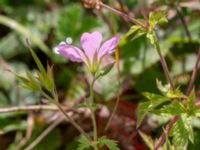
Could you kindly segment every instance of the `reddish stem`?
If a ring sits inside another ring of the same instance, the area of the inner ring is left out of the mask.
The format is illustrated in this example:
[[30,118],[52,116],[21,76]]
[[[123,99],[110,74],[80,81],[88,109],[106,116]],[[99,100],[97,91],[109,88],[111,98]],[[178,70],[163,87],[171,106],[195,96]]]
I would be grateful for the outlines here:
[[157,142],[156,143],[154,147],[154,150],[158,150],[158,149],[165,141],[165,140],[169,134],[170,131],[173,126],[179,118],[179,116],[175,116],[167,126],[164,131],[164,132]]
[[200,49],[197,56],[197,58],[196,63],[194,68],[192,74],[188,89],[187,90],[186,95],[189,96],[192,90],[194,82],[196,77],[196,73],[198,69],[198,67],[200,60]]
[[[167,126],[165,130],[164,131],[164,132],[158,140],[155,145],[154,150],[158,150],[158,149],[165,141],[165,140],[174,124],[176,123],[179,118],[179,116],[175,116]],[[187,92],[186,95],[189,96],[192,90],[192,89],[196,75],[196,74],[200,60],[200,49],[197,56],[197,58],[196,63],[194,68],[192,74],[188,89],[187,88]],[[196,104],[195,102],[196,106],[200,106],[200,102],[196,102]]]
[[99,5],[104,8],[105,8],[114,13],[122,17],[123,18],[128,20],[137,25],[141,26],[142,28],[146,28],[144,25],[135,19],[126,14],[122,12],[107,5],[102,2],[99,2]]
[[158,43],[156,41],[155,45],[160,58],[160,61],[163,69],[166,77],[170,85],[172,90],[175,90],[175,88],[171,79],[170,76],[166,61],[165,60],[165,59],[162,54],[160,50],[160,47]]

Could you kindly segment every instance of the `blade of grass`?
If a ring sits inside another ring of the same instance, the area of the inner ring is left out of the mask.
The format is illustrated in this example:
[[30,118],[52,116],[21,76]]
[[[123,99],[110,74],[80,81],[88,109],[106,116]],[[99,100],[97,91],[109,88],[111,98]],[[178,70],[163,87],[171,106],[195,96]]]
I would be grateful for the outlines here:
[[39,39],[41,38],[37,36],[30,32],[28,28],[25,27],[19,23],[12,19],[3,15],[0,15],[0,24],[2,24],[8,27],[22,35],[26,38],[32,39],[30,40],[33,41],[34,44],[38,46],[41,50],[49,56],[51,56],[50,50],[47,46],[42,40],[43,39]]

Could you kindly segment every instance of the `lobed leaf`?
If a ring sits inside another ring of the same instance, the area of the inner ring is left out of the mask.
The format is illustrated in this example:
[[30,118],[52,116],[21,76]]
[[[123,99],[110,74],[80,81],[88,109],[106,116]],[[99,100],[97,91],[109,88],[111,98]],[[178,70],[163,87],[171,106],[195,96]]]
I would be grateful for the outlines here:
[[166,94],[170,89],[170,84],[163,85],[162,82],[157,79],[156,80],[157,87],[160,91],[161,92],[165,95],[166,95]]
[[173,90],[170,89],[167,93],[167,94],[165,95],[171,99],[175,99],[182,98],[186,99],[188,97],[182,93],[179,89],[178,87],[177,89]]
[[152,93],[146,92],[144,92],[143,95],[148,99],[151,101],[151,107],[154,106],[152,107],[156,107],[161,104],[170,100],[168,97],[164,97],[164,96]]
[[194,115],[196,108],[195,102],[196,100],[195,92],[194,87],[188,99],[187,100],[187,109],[189,114]]
[[78,139],[79,144],[77,150],[83,150],[87,149],[91,147],[91,143],[90,142],[85,136],[81,136],[79,140]]
[[147,114],[148,113],[150,108],[151,102],[147,101],[149,102],[143,102],[139,103],[138,108],[138,113],[137,124],[137,128],[140,126],[144,118]]
[[175,100],[171,103],[172,104],[166,105],[161,109],[162,114],[163,113],[173,115],[180,115],[186,113],[187,113],[187,111],[185,107],[179,102]]
[[179,120],[176,123],[172,129],[171,134],[172,132],[173,138],[173,142],[177,147],[181,148],[182,146],[182,148],[188,143],[188,139],[189,140],[193,142],[194,140],[193,131],[191,123],[191,119],[186,115],[181,115]]
[[167,18],[166,17],[166,11],[160,11],[158,12],[150,12],[149,17],[150,26],[153,28],[154,27],[157,25],[168,22]]
[[98,143],[100,146],[101,147],[106,146],[111,150],[120,150],[117,146],[117,145],[116,141],[109,139],[106,137],[104,136],[98,139]]

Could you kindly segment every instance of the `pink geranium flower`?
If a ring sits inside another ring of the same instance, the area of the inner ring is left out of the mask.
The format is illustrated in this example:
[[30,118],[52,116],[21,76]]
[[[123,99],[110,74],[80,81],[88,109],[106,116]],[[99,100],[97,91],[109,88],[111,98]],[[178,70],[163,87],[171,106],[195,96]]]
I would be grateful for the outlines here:
[[120,36],[118,35],[106,41],[102,44],[102,34],[99,32],[95,32],[91,33],[83,33],[82,37],[81,35],[80,43],[82,50],[74,46],[68,44],[64,42],[61,42],[57,47],[57,49],[58,53],[66,58],[70,59],[71,61],[78,62],[83,62],[88,66],[89,70],[93,73],[97,71],[102,60],[105,56],[108,56],[114,52],[119,42],[120,38]]

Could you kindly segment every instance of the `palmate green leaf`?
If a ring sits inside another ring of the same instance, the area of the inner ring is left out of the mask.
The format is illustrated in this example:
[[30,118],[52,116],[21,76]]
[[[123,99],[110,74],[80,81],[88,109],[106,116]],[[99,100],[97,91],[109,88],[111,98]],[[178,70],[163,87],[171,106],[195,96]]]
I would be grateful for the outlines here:
[[151,107],[154,106],[152,107],[156,107],[161,104],[165,102],[169,101],[171,100],[167,97],[164,97],[164,96],[152,93],[146,92],[144,92],[143,95],[148,99],[151,101]]
[[181,115],[179,120],[178,120],[174,126],[171,131],[173,138],[173,144],[180,148],[183,148],[188,142],[189,139],[192,143],[194,140],[193,131],[191,123],[191,118],[190,118],[186,115]]
[[116,141],[109,139],[105,136],[102,137],[98,139],[98,143],[100,147],[106,146],[110,149],[108,150],[120,150],[117,146],[117,145]]
[[182,93],[179,89],[179,88],[174,89],[176,90],[171,90],[171,89],[167,92],[166,96],[170,98],[171,99],[175,99],[182,98],[186,99],[188,97]]
[[168,105],[163,106],[163,107],[160,111],[163,113],[173,115],[180,115],[186,113],[187,113],[187,111],[185,107],[179,102],[175,100],[173,102]]
[[157,86],[160,91],[161,91],[163,95],[167,96],[169,99],[173,99],[184,98],[184,99],[188,97],[182,93],[179,88],[177,88],[174,90],[172,90],[169,84],[163,85],[162,82],[157,79],[156,80]]
[[139,103],[138,107],[138,111],[137,124],[137,128],[140,126],[145,116],[146,116],[150,109],[151,102],[149,101],[145,102],[143,102]]
[[153,45],[155,45],[157,41],[157,38],[155,32],[151,31],[149,31],[146,35],[146,37],[151,41],[149,42]]
[[187,100],[187,108],[188,114],[193,115],[194,115],[196,108],[195,103],[196,99],[195,92],[194,87],[188,99]]
[[166,11],[160,11],[158,12],[150,12],[149,17],[150,26],[153,28],[154,27],[157,25],[168,22],[167,18],[166,17]]
[[153,150],[154,146],[154,142],[152,138],[149,136],[140,131],[139,133],[143,140],[149,148],[151,150]]
[[89,140],[84,136],[81,136],[79,140],[78,139],[79,144],[77,150],[86,150],[90,148],[91,148],[91,144]]

